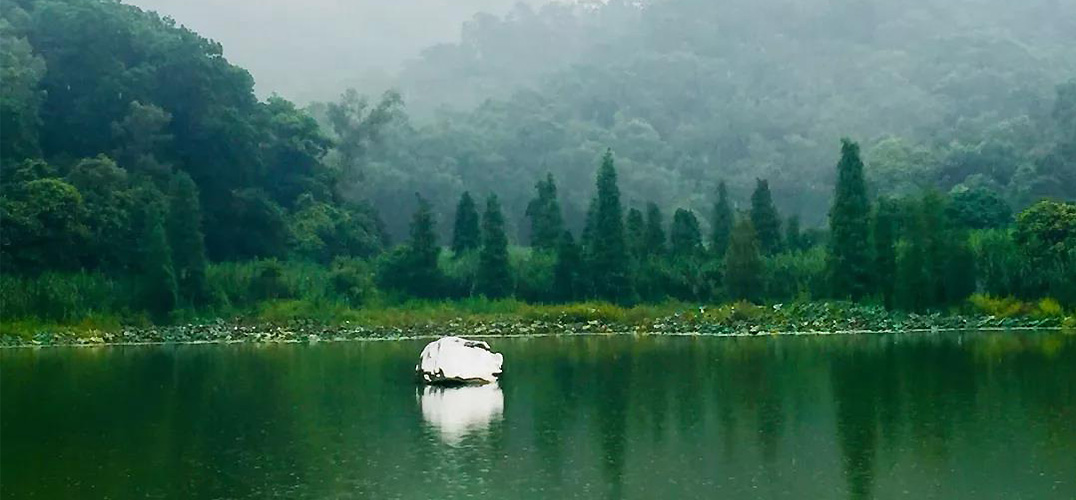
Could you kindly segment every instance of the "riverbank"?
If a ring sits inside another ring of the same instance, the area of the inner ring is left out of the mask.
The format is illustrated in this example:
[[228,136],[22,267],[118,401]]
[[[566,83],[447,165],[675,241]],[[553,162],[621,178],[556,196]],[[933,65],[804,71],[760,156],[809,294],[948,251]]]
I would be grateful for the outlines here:
[[1076,317],[1030,307],[991,314],[981,305],[961,312],[921,314],[890,311],[878,306],[833,302],[757,305],[745,303],[705,306],[671,303],[626,308],[603,303],[585,303],[565,305],[533,305],[512,301],[474,301],[415,303],[386,308],[317,310],[290,301],[271,303],[251,314],[225,319],[202,320],[168,326],[107,324],[51,325],[5,323],[0,347],[34,346],[175,343],[301,342],[434,337],[446,335],[501,336],[613,333],[733,335],[847,333],[882,333],[948,330],[1076,328]]

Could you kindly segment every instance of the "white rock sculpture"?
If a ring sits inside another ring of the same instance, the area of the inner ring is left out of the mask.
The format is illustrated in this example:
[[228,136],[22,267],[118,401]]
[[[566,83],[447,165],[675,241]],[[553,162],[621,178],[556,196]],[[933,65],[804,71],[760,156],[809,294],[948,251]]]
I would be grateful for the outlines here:
[[419,391],[419,398],[422,415],[427,424],[435,430],[445,444],[452,446],[459,446],[467,436],[482,436],[487,432],[493,423],[503,418],[504,396],[497,383],[491,383],[478,386],[446,387],[434,386],[426,386]]
[[486,342],[455,337],[444,337],[427,345],[422,352],[416,370],[423,382],[430,384],[467,384],[471,383],[484,384],[496,382],[502,370],[503,358],[501,354],[492,352],[490,347]]

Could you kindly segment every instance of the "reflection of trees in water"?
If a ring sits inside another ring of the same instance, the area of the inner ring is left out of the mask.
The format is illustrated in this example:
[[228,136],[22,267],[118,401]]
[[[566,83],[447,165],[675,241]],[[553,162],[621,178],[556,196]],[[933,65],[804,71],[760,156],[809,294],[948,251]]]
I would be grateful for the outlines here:
[[[440,434],[425,425],[409,370],[421,345],[401,343],[169,348],[82,350],[68,356],[37,354],[33,363],[9,355],[3,360],[5,439],[24,428],[49,429],[31,442],[8,439],[4,444],[5,493],[15,496],[31,487],[19,477],[57,477],[69,479],[31,488],[41,497],[76,497],[80,483],[114,496],[171,491],[190,497],[417,496],[433,490],[460,497],[479,491],[511,492],[540,487],[548,497],[585,493],[615,497],[666,491],[651,483],[671,473],[686,481],[668,490],[690,495],[700,479],[728,480],[731,489],[759,479],[794,488],[805,479],[802,470],[788,470],[789,458],[816,458],[798,432],[824,432],[816,463],[800,466],[841,473],[852,498],[868,498],[893,479],[894,467],[915,462],[919,476],[946,477],[950,459],[978,449],[974,442],[996,429],[1019,432],[1023,449],[1062,458],[1076,446],[1072,425],[1076,403],[1076,366],[1059,360],[1076,360],[1076,336],[1021,334],[712,339],[603,337],[505,341],[504,424],[496,417],[478,434],[467,434],[458,446],[445,446]],[[105,477],[86,465],[87,457],[108,457],[104,466],[112,472]],[[761,484],[773,496],[781,496],[777,486]],[[21,464],[7,459],[13,453],[26,457]],[[832,397],[834,425],[824,395]]]
[[843,466],[851,499],[872,498],[873,478],[877,451],[879,383],[876,377],[879,367],[874,364],[873,357],[854,352],[851,356],[842,356],[832,360],[831,379],[836,408],[838,441],[843,457]]

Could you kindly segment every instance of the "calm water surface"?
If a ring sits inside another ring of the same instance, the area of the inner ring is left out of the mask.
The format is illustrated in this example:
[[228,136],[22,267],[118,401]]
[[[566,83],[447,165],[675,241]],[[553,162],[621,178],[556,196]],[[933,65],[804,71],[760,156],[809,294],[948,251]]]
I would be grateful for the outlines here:
[[433,390],[415,386],[411,374],[423,341],[299,345],[221,345],[17,350],[0,351],[0,491],[4,498],[732,498],[1076,499],[1076,336],[1059,333],[972,333],[954,334],[756,338],[581,337],[490,340],[506,358],[506,374],[498,387]]

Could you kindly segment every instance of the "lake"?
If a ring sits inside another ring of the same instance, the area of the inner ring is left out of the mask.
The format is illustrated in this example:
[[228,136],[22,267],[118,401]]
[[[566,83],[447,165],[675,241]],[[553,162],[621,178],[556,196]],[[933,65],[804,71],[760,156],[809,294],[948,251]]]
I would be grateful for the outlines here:
[[505,356],[505,375],[498,386],[452,389],[423,388],[414,384],[413,369],[425,341],[14,349],[0,351],[0,487],[3,498],[708,498],[1076,499],[1076,336],[1057,332],[982,332],[845,336],[735,337],[581,336],[486,339]]

